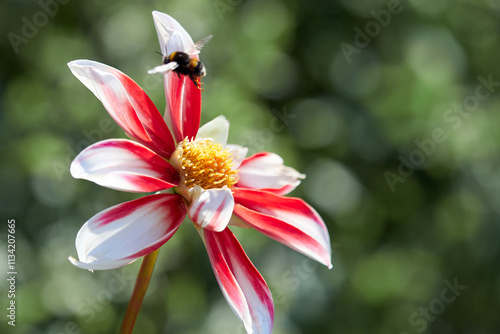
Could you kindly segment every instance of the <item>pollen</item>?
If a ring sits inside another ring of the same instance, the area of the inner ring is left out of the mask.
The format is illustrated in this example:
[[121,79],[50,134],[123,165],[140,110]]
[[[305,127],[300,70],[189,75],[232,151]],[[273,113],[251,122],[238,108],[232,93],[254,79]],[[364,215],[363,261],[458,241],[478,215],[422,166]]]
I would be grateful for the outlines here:
[[236,175],[237,171],[233,170],[234,163],[229,150],[224,148],[221,144],[215,143],[210,139],[200,139],[193,141],[185,140],[180,144],[182,148],[182,155],[180,158],[181,167],[184,174],[185,184],[188,188],[198,185],[204,189],[221,188],[225,186],[231,188],[237,181]]

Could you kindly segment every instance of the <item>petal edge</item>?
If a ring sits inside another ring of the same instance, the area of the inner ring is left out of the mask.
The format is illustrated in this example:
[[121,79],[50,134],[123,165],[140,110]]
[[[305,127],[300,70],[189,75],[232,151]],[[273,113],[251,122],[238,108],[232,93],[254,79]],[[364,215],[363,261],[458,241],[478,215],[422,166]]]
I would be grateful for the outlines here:
[[212,232],[207,230],[203,230],[202,237],[205,243],[211,264],[220,287],[226,299],[233,311],[243,322],[246,329],[247,333],[260,334],[271,334],[274,321],[274,307],[271,294],[267,285],[262,276],[248,258],[240,244],[230,230],[226,228],[223,232]]
[[330,240],[327,228],[325,224],[317,212],[303,200],[299,198],[282,197],[266,191],[245,189],[237,188],[234,193],[235,203],[234,214],[262,233],[323,264],[330,269],[332,268],[331,259],[331,249]]
[[170,239],[177,230],[184,219],[186,212],[184,204],[180,196],[172,194],[155,194],[131,201],[116,205],[97,214],[85,223],[77,234],[76,245],[79,260],[69,258],[73,264],[81,268],[94,270],[101,270],[117,268],[132,262],[141,257],[157,249]]

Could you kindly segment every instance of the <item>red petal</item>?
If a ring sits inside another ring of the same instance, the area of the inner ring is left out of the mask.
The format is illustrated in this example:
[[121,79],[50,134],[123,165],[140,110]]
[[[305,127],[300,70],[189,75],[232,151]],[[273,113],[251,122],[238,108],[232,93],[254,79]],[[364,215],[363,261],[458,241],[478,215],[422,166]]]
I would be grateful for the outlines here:
[[187,137],[191,139],[195,138],[200,125],[201,109],[201,91],[188,76],[182,75],[178,76],[177,74],[171,71],[165,74],[165,89],[167,106],[166,111],[168,117],[171,123],[174,136],[178,143]]
[[86,60],[73,61],[68,64],[74,75],[86,85],[101,101],[106,109],[117,123],[123,128],[128,135],[168,159],[175,149],[175,145],[171,134],[168,128],[154,104],[143,90],[129,77],[115,68],[97,62]]
[[220,287],[227,301],[235,313],[243,322],[248,333],[261,334],[272,333],[274,318],[274,307],[271,294],[267,285],[263,278],[248,258],[241,246],[230,230],[227,228],[221,232],[214,232],[204,229],[204,239],[211,264]]
[[106,187],[123,191],[140,192],[152,192],[167,189],[177,185],[179,181],[179,176],[177,172],[167,161],[151,150],[138,143],[124,139],[112,139],[99,142],[92,145],[81,152],[72,162],[70,170],[73,177],[85,179]]
[[273,194],[265,191],[245,189],[235,189],[233,194],[236,204],[234,210],[234,214],[262,233],[310,257],[331,268],[331,248],[328,231],[323,221],[314,209],[301,199],[284,197]]
[[170,239],[177,230],[184,219],[186,214],[186,209],[182,197],[172,194],[155,194],[114,206],[97,214],[84,224],[78,233],[76,240],[76,244],[79,260],[70,258],[71,263],[81,268],[99,270],[112,269],[125,265],[157,249]]

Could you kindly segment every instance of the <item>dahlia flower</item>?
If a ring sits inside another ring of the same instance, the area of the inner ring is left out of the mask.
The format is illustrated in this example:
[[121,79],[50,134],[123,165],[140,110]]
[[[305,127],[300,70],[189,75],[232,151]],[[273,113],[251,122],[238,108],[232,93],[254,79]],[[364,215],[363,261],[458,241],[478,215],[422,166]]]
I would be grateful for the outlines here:
[[[199,233],[206,247],[209,259],[219,285],[231,308],[242,321],[248,333],[271,333],[274,319],[274,307],[270,291],[265,281],[249,259],[228,226],[235,226],[253,229],[331,268],[330,242],[327,228],[318,213],[302,199],[283,196],[295,188],[305,176],[285,165],[277,154],[263,152],[247,157],[247,149],[241,146],[227,143],[229,124],[225,117],[220,116],[200,127],[201,92],[190,79],[165,72],[165,88],[167,103],[164,120],[146,93],[129,77],[115,68],[91,60],[76,60],[68,64],[73,73],[102,103],[104,107],[131,139],[111,139],[98,142],[84,149],[72,162],[70,170],[73,177],[89,180],[102,186],[122,191],[150,193],[141,198],[113,206],[93,216],[81,228],[76,237],[77,259],[70,257],[71,263],[80,268],[92,270],[112,269],[126,265],[158,249],[173,236],[187,215]],[[176,20],[163,13],[153,12],[155,24],[163,53],[189,49],[193,44],[192,39]]]

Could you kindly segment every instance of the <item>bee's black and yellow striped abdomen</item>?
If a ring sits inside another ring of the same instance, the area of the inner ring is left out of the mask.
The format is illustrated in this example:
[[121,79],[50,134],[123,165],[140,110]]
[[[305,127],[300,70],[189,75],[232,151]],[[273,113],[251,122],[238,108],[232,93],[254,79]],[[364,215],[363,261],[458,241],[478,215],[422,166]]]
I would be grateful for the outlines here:
[[165,57],[164,56],[163,64],[167,64],[173,62],[177,63],[178,66],[175,69],[171,70],[179,75],[185,75],[189,76],[196,86],[199,87],[199,79],[205,75],[205,69],[203,64],[199,60],[195,58],[191,58],[187,53],[176,51]]

